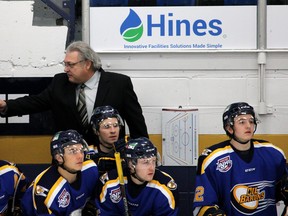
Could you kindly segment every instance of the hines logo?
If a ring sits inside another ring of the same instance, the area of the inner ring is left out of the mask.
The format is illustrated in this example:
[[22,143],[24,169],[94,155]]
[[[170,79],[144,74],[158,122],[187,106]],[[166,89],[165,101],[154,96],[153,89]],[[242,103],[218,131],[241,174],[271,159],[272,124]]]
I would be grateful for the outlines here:
[[120,32],[124,40],[125,40],[129,42],[134,42],[138,40],[142,37],[143,33],[143,24],[140,18],[135,12],[134,10],[130,9],[130,12],[127,18],[125,19],[120,28]]
[[166,14],[159,14],[159,16],[154,14],[147,14],[146,20],[144,20],[145,30],[143,24],[143,23],[138,14],[134,10],[130,9],[129,15],[127,17],[123,22],[120,28],[120,33],[124,40],[128,42],[135,42],[139,40],[143,35],[144,29],[147,33],[147,37],[157,36],[164,37],[174,37],[184,36],[188,37],[193,36],[199,37],[212,36],[216,37],[221,35],[223,31],[222,28],[222,21],[218,19],[213,19],[209,20],[199,19],[194,20],[184,19],[175,19],[174,14],[175,13],[169,12]]

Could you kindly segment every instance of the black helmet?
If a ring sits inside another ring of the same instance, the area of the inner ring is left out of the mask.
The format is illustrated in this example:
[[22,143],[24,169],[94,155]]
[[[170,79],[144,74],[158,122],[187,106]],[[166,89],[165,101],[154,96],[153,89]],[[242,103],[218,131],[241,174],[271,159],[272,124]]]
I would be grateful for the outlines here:
[[60,131],[55,134],[52,138],[50,145],[50,148],[51,154],[53,157],[57,154],[63,154],[64,152],[64,147],[75,144],[82,144],[83,147],[86,152],[88,150],[88,146],[86,142],[78,132],[74,130],[67,130],[65,131]]
[[245,102],[236,102],[238,103],[233,103],[227,106],[225,110],[224,111],[222,118],[223,122],[223,127],[227,134],[227,135],[231,136],[230,135],[227,131],[226,126],[228,125],[233,126],[234,124],[234,118],[240,115],[250,114],[253,116],[255,125],[255,129],[256,131],[257,122],[257,118],[256,120],[254,109],[252,106]]
[[149,139],[145,137],[139,137],[141,138],[131,139],[127,142],[127,143],[125,151],[125,158],[128,159],[133,159],[146,158],[153,157],[153,156],[157,157],[157,149]]
[[108,118],[117,118],[118,122],[118,123],[120,126],[124,126],[124,125],[123,121],[120,115],[117,110],[110,106],[99,106],[101,107],[96,107],[93,111],[91,118],[91,124],[97,129],[95,130],[99,130],[99,124],[104,120]]

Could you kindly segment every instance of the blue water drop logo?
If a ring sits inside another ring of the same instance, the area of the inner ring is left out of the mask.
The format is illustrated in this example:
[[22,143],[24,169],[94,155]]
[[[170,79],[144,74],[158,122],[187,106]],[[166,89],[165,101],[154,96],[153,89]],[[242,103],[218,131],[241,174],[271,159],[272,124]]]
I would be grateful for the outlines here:
[[143,24],[140,18],[134,10],[130,9],[130,13],[129,14],[122,24],[120,28],[120,32],[124,40],[128,41],[129,42],[134,42],[138,40],[142,37],[143,33]]

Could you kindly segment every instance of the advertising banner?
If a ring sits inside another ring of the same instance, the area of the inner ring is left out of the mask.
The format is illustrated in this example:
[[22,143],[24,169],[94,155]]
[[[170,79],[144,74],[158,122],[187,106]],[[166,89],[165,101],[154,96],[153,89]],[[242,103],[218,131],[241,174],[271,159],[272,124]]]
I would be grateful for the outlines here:
[[130,52],[137,51],[152,52],[180,50],[233,49],[257,49],[257,6],[244,6],[238,7],[232,6],[210,7],[90,7],[90,45],[97,51],[126,51]]

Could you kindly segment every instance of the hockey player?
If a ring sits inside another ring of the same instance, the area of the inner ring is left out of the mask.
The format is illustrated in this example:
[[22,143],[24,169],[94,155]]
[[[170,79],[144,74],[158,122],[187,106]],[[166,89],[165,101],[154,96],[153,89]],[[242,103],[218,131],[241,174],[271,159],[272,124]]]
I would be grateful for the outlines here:
[[15,216],[17,215],[21,215],[20,203],[20,199],[21,199],[28,185],[28,181],[24,174],[21,171],[15,164],[4,160],[0,160],[0,216],[12,215]]
[[66,131],[60,131],[53,136],[50,147],[52,158],[52,165],[37,176],[32,184],[26,191],[22,200],[22,206],[24,214],[28,216],[39,215],[59,215],[63,216],[74,215],[80,215],[87,201],[94,198],[94,192],[98,176],[98,170],[96,165],[91,159],[84,162],[84,153],[87,149],[87,144],[80,134],[74,130],[68,130]]
[[210,147],[204,150],[198,161],[194,202],[194,215],[201,216],[214,215],[221,216],[225,215],[232,216],[248,215],[259,216],[267,215],[268,216],[277,215],[276,202],[284,198],[277,195],[279,193],[277,184],[285,174],[286,159],[282,150],[267,141],[252,139],[257,127],[257,121],[253,107],[243,101],[229,105],[223,113],[223,127],[230,139]]
[[[127,166],[123,171],[125,184],[121,185],[120,180],[121,176],[118,177],[117,170],[113,170],[108,173],[103,174],[100,178],[100,180],[103,184],[99,191],[100,209],[100,216],[121,215],[137,215],[141,216],[146,215],[152,215],[156,216],[163,215],[177,215],[178,210],[177,203],[178,192],[176,184],[171,176],[161,171],[156,168],[157,160],[157,149],[148,138],[139,138],[129,140],[125,149],[125,158]],[[124,214],[125,211],[128,214]]]
[[115,151],[122,152],[125,146],[125,140],[118,140],[121,129],[124,125],[123,121],[119,114],[117,110],[110,106],[102,106],[94,109],[91,119],[92,128],[99,139],[98,146],[89,146],[90,150],[87,154],[86,158],[94,160],[98,167],[100,175],[107,171],[109,171],[116,168],[115,158],[114,155]]

